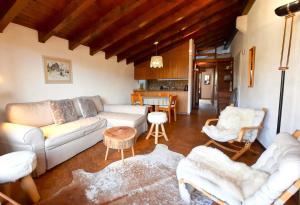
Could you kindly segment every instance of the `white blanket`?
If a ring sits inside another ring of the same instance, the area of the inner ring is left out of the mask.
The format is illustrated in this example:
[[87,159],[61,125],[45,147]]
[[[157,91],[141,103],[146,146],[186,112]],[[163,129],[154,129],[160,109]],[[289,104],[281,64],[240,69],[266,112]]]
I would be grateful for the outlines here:
[[[222,199],[222,196],[217,196],[218,193],[223,196],[226,194],[220,194],[220,190],[228,195],[236,201],[243,202],[248,197],[258,190],[268,177],[267,173],[253,169],[242,163],[234,162],[219,150],[213,148],[202,146],[198,146],[192,150],[192,152],[184,159],[180,161],[177,170],[177,175],[178,179],[183,178],[194,182],[202,189],[214,194],[220,199]],[[228,201],[230,205],[233,203]],[[209,191],[205,188],[211,189]],[[196,183],[202,181],[202,183]],[[227,200],[223,198],[223,200]]]

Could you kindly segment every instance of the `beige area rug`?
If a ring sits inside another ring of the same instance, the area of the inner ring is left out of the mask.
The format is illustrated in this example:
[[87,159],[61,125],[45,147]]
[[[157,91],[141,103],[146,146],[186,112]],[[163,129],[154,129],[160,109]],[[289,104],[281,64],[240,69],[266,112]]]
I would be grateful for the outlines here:
[[[184,204],[179,195],[178,184],[176,176],[176,168],[178,163],[184,156],[178,153],[170,151],[166,145],[158,144],[152,153],[145,155],[139,155],[126,159],[124,164],[120,161],[116,161],[97,173],[89,173],[82,170],[77,170],[73,172],[73,180],[71,184],[63,188],[52,197],[39,204],[73,204],[71,205],[80,204],[129,204],[133,205],[148,204],[169,204],[173,205],[180,204]],[[195,190],[192,194],[192,204],[207,205],[211,205],[212,201]]]

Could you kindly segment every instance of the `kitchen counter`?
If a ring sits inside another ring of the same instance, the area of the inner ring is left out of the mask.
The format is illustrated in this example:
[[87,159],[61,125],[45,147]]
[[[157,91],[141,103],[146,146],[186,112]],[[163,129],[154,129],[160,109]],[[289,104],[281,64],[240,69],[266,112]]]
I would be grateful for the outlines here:
[[134,92],[138,92],[139,93],[143,96],[152,97],[164,95],[176,95],[177,97],[177,113],[180,114],[187,114],[188,106],[188,93],[187,91],[179,90],[134,90]]

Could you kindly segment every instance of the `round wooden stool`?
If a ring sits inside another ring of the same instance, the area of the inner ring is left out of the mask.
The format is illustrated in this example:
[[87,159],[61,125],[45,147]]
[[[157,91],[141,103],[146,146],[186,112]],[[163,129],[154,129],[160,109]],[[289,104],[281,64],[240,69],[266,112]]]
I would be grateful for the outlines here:
[[[168,140],[168,138],[165,131],[164,124],[165,123],[168,121],[166,113],[162,112],[152,112],[148,114],[148,120],[151,124],[152,123],[148,134],[146,138],[147,139],[149,139],[151,135],[155,137],[155,144],[159,143],[158,142],[158,138],[160,137],[164,137],[167,142]],[[161,131],[159,131],[159,126],[161,126]],[[155,126],[155,130],[153,133],[154,125]]]
[[124,161],[124,149],[127,149],[131,147],[132,151],[132,156],[134,156],[134,148],[135,138],[137,131],[135,128],[124,126],[117,126],[119,127],[114,127],[107,129],[104,133],[104,143],[107,148],[106,151],[105,160],[107,160],[108,152],[110,148],[112,149],[116,149],[121,150],[121,156],[123,163]]

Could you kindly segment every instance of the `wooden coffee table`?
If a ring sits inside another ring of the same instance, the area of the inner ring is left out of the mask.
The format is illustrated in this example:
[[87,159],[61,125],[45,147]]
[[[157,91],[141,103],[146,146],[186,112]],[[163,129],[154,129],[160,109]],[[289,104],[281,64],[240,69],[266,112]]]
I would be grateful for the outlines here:
[[121,150],[121,156],[123,163],[124,161],[124,151],[122,150],[126,149],[131,148],[132,152],[132,156],[134,156],[134,148],[135,138],[137,131],[135,128],[124,126],[117,126],[119,127],[114,127],[107,129],[104,133],[104,143],[107,148],[106,151],[105,160],[107,160],[109,149],[116,149]]

